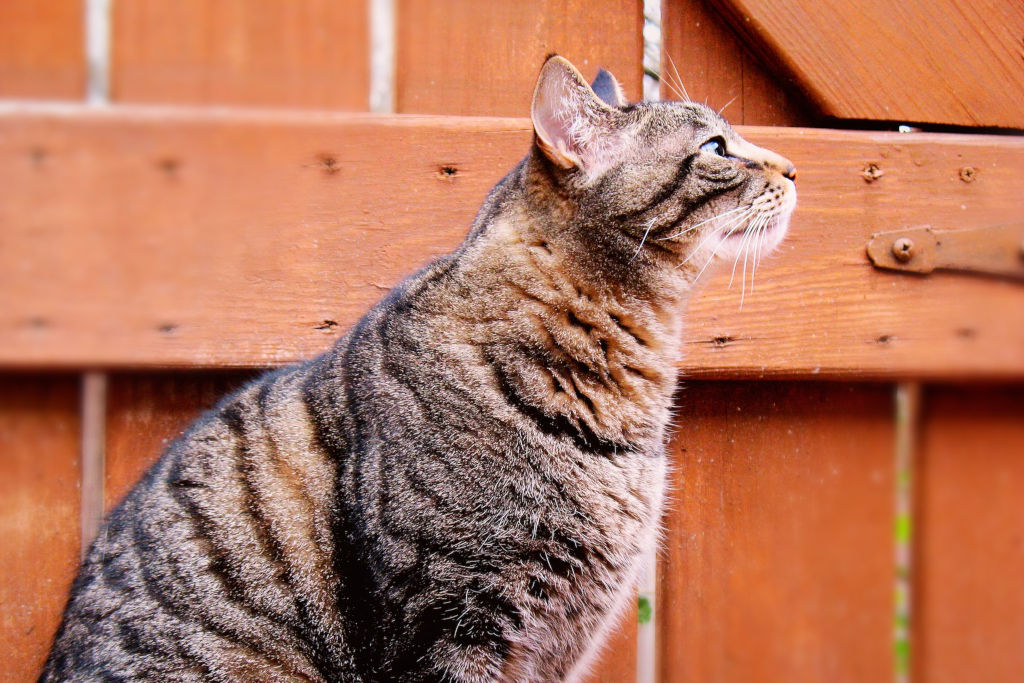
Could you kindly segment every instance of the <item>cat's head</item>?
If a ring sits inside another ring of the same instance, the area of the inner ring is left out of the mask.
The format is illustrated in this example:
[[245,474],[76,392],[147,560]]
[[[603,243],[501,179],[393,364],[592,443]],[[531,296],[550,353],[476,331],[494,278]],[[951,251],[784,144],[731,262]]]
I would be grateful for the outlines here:
[[794,167],[786,158],[743,140],[717,112],[695,102],[626,102],[614,77],[602,69],[592,87],[567,60],[555,55],[544,62],[532,101],[535,161],[546,167],[543,182],[550,184],[553,196],[565,204],[580,240],[592,240],[608,261],[670,265],[693,280],[717,256],[731,261],[748,256],[752,260],[776,247],[785,235],[796,200]]

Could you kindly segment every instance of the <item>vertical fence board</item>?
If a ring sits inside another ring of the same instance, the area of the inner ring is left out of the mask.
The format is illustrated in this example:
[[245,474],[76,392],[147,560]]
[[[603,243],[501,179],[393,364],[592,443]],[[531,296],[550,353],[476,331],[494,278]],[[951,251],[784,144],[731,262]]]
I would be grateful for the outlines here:
[[0,97],[81,99],[85,95],[86,74],[83,15],[84,0],[4,0],[0,5]]
[[114,3],[112,47],[112,96],[115,101],[130,102],[287,106],[365,111],[368,107],[369,60],[368,3],[364,0],[219,0],[203,0],[134,0]]
[[921,467],[915,486],[919,492],[918,518],[915,530],[916,544],[911,645],[915,680],[935,683],[967,681],[1006,682],[1024,680],[1024,386],[928,388],[924,399]]
[[668,85],[682,86],[692,100],[706,103],[716,110],[723,109],[723,115],[733,124],[784,126],[810,126],[812,119],[805,106],[794,96],[795,92],[764,67],[729,26],[719,11],[706,0],[664,0],[662,8],[662,41],[663,45],[661,99],[678,99],[683,96]]
[[892,396],[887,386],[760,382],[694,382],[680,389],[675,436],[669,449],[675,468],[663,555],[659,567],[657,622],[661,681],[881,681],[891,677],[893,543]]
[[614,632],[610,634],[604,645],[601,655],[593,666],[589,675],[584,679],[585,683],[625,683],[635,680],[637,667],[637,615],[635,609],[629,609],[622,617]]
[[55,631],[77,565],[79,548],[79,447],[78,380],[73,377],[4,377],[0,378],[0,551],[0,644],[4,673],[11,680],[33,680],[38,674]]
[[555,51],[571,60],[590,79],[602,65],[621,81],[631,99],[641,98],[643,13],[641,0],[533,0],[518,2],[481,2],[477,0],[397,0],[396,87],[396,111],[403,113],[440,113],[458,115],[487,115],[528,116],[534,81],[545,56]]
[[107,510],[118,503],[163,451],[196,417],[256,373],[248,372],[207,372],[203,373],[173,373],[119,374],[112,376],[108,404],[106,474],[104,497]]

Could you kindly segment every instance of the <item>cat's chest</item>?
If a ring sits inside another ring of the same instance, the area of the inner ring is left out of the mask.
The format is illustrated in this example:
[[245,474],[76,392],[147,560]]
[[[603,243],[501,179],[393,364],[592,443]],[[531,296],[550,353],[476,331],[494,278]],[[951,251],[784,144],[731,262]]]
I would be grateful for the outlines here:
[[512,659],[507,680],[563,680],[571,673],[566,664],[585,660],[591,644],[611,626],[633,594],[644,562],[656,542],[665,488],[665,462],[663,457],[636,456],[593,464],[573,480],[563,479],[565,498],[573,503],[541,515],[530,540],[523,546],[521,570],[526,572],[519,597],[525,627],[519,633],[518,656]]

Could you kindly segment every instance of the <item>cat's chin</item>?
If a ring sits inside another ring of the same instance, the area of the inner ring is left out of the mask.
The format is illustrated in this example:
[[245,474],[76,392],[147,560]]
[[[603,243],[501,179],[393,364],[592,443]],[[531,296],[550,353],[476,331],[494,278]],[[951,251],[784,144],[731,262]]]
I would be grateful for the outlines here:
[[[731,232],[711,241],[703,250],[713,253],[714,260],[729,262],[746,259],[759,261],[778,247],[785,237],[788,231],[792,210],[786,210],[757,226]],[[705,262],[713,258],[709,255],[699,256],[695,260]]]

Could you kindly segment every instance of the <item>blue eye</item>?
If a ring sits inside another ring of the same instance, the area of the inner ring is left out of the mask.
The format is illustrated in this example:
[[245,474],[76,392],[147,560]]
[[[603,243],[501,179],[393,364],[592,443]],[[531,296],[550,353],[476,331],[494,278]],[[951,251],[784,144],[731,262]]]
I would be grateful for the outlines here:
[[713,154],[724,157],[727,156],[724,138],[719,137],[715,137],[701,145],[701,151],[706,153]]

